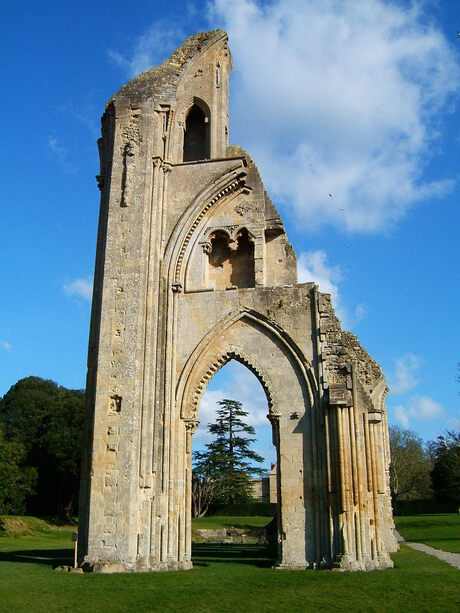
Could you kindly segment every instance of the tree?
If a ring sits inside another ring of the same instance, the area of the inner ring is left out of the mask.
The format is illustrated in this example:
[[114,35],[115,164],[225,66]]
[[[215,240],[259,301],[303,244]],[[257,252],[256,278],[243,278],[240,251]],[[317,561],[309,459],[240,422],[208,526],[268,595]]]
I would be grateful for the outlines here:
[[26,498],[26,512],[43,515],[58,515],[68,520],[76,510],[79,486],[84,412],[84,390],[71,390],[58,386],[55,382],[35,377],[28,377],[15,384],[0,401],[0,421],[3,425],[5,438],[9,441],[18,441],[25,451],[24,463],[37,471],[37,481],[34,495],[29,494]]
[[390,486],[393,503],[397,504],[398,500],[410,500],[431,497],[430,482],[430,473],[432,466],[429,457],[424,448],[422,439],[414,432],[410,430],[405,430],[396,426],[391,426],[389,430],[391,454],[390,475]]
[[35,469],[29,466],[25,466],[26,452],[24,447],[17,439],[7,440],[5,439],[2,427],[0,423],[0,514],[23,514],[26,506],[26,498],[34,492],[33,488],[37,477],[37,473]]
[[218,482],[209,475],[205,473],[206,468],[203,464],[200,468],[196,464],[192,473],[192,517],[201,517],[205,515],[214,499],[218,486]]
[[431,441],[428,445],[429,452],[433,461],[433,469],[431,473],[432,485],[437,499],[448,502],[453,502],[460,506],[460,432],[452,431],[448,431],[446,434],[438,436],[437,441]]
[[[241,403],[234,400],[225,399],[218,402],[219,407],[216,421],[208,426],[209,432],[215,436],[214,440],[206,445],[206,451],[194,453],[194,477],[191,484],[195,484],[195,494],[192,498],[198,499],[201,493],[206,492],[206,496],[204,508],[208,507],[211,501],[219,505],[224,505],[239,502],[246,502],[252,499],[250,478],[264,472],[252,463],[263,463],[263,458],[250,448],[255,439],[255,431],[253,427],[245,423],[244,419],[248,414],[242,407]],[[195,511],[204,514],[201,509],[196,508]]]

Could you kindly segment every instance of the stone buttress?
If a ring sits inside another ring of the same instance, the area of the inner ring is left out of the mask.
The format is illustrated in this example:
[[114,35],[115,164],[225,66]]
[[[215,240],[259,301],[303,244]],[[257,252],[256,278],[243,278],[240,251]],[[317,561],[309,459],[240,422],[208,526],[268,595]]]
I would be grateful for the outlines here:
[[266,393],[278,461],[278,566],[284,568],[374,569],[392,565],[389,552],[396,550],[389,490],[389,445],[385,404],[386,384],[380,368],[368,355],[354,336],[341,330],[328,295],[320,293],[314,283],[297,284],[296,256],[253,162],[240,147],[228,147],[228,87],[231,59],[226,33],[220,30],[189,37],[167,61],[130,81],[106,105],[99,144],[101,201],[88,362],[87,412],[80,509],[79,563],[97,571],[143,571],[191,568],[191,449],[202,393],[214,373],[231,359],[239,360],[257,376]]

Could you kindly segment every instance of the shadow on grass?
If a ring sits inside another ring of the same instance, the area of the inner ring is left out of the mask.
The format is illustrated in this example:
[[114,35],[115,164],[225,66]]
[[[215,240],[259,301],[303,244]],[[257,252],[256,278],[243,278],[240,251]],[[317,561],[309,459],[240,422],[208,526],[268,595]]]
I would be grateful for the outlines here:
[[0,552],[0,562],[27,563],[33,563],[41,565],[46,565],[54,567],[61,565],[68,565],[73,564],[74,549],[37,549],[35,550],[18,550],[6,552]]
[[256,526],[253,524],[248,523],[246,524],[239,524],[235,525],[229,521],[229,523],[223,522],[212,524],[214,523],[206,522],[201,523],[197,522],[193,524],[193,528],[197,530],[215,530],[219,529],[228,530],[245,530],[250,533],[259,534],[267,528],[267,526]]
[[[272,567],[276,561],[276,546],[270,545],[246,544],[225,544],[195,543],[192,548],[192,560],[195,566],[203,567],[213,563],[245,564],[262,568]],[[74,549],[61,549],[39,549],[6,551],[0,552],[0,562],[36,564],[54,567],[61,565],[73,565]]]
[[460,536],[458,537],[451,537],[440,535],[436,536],[434,536],[429,538],[427,537],[419,536],[412,538],[407,538],[405,539],[409,541],[413,541],[417,542],[418,541],[422,542],[429,541],[441,541],[439,540],[448,541],[460,541]]
[[192,547],[192,562],[198,566],[206,566],[210,563],[219,563],[244,564],[264,568],[273,566],[277,558],[276,546],[270,545],[248,544],[236,544],[194,543]]

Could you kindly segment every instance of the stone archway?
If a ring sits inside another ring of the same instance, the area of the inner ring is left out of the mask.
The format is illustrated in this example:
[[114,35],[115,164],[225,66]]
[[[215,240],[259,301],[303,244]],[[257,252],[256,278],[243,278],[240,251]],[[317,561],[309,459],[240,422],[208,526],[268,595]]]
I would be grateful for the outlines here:
[[[249,368],[259,380],[265,392],[269,408],[269,417],[273,431],[273,441],[277,450],[279,494],[278,500],[279,554],[279,563],[281,567],[304,568],[318,564],[316,550],[324,549],[317,541],[313,518],[319,514],[318,501],[309,495],[309,491],[318,488],[313,451],[314,440],[317,436],[312,401],[314,396],[307,374],[286,338],[268,321],[255,312],[244,311],[235,314],[216,325],[203,342],[193,351],[179,383],[176,401],[180,408],[187,439],[184,446],[186,479],[191,479],[191,437],[199,418],[198,411],[203,391],[214,374],[231,359],[236,359]],[[184,513],[192,507],[186,499]],[[190,543],[188,538],[187,546],[189,554]],[[186,496],[190,495],[189,485]]]
[[[232,62],[226,34],[219,30],[190,37],[166,62],[127,83],[108,103],[102,121],[102,137],[99,141],[101,203],[88,360],[86,429],[80,505],[79,562],[97,571],[142,571],[190,568],[190,438],[198,417],[199,399],[209,377],[229,358],[240,360],[256,374],[266,392],[279,455],[280,486],[280,566],[288,568],[335,567],[356,570],[391,566],[389,552],[395,549],[388,478],[389,464],[388,430],[384,400],[386,386],[383,374],[354,336],[342,330],[327,294],[321,294],[313,282],[298,285],[295,253],[287,238],[282,221],[267,193],[253,160],[239,147],[228,147],[228,81]],[[208,120],[206,159],[183,160],[184,125],[190,105],[199,100]],[[221,251],[233,250],[238,257],[208,257],[217,236]]]
[[[278,475],[274,482],[276,486],[280,483],[279,474],[279,459],[278,422],[279,416],[276,412],[277,402],[275,390],[273,385],[264,369],[259,366],[252,357],[246,354],[240,347],[232,346],[223,354],[207,355],[205,359],[209,358],[211,360],[202,377],[196,371],[192,377],[193,383],[184,390],[181,419],[184,425],[186,439],[184,449],[184,457],[186,489],[185,501],[186,525],[186,545],[187,557],[191,556],[191,518],[188,514],[188,510],[192,508],[191,494],[192,464],[195,434],[198,425],[203,426],[202,403],[204,393],[215,376],[231,364],[236,363],[242,366],[237,372],[245,371],[250,380],[251,390],[251,397],[255,386],[258,388],[258,397],[265,399],[265,406],[266,424],[269,428],[276,459],[272,458]],[[274,499],[278,506],[276,524],[280,529],[280,512],[281,500],[279,490]],[[226,397],[241,400],[240,389],[236,389]],[[281,560],[281,538],[277,538],[279,558]],[[251,407],[249,413],[252,413],[251,401],[248,405],[244,404],[244,408]],[[256,437],[260,437],[258,429],[261,425],[259,421]],[[268,429],[264,429],[264,436],[267,436]],[[202,429],[202,433],[206,430]]]

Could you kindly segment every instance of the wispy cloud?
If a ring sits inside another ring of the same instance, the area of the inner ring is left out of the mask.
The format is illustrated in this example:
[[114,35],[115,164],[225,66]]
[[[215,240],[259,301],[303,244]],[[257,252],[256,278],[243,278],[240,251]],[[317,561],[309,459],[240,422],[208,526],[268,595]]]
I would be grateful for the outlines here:
[[8,342],[2,339],[0,339],[0,346],[7,351],[11,351],[12,347],[12,345]]
[[368,312],[368,308],[366,304],[360,303],[355,307],[353,314],[353,320],[355,324],[361,321],[367,316]]
[[445,411],[443,406],[428,396],[414,396],[406,403],[397,405],[393,410],[396,420],[405,428],[412,427],[413,422],[423,422],[430,421],[445,416]]
[[67,156],[67,149],[61,145],[56,137],[49,136],[48,140],[48,144],[51,150],[62,163]]
[[132,77],[156,65],[165,60],[168,56],[182,41],[185,35],[182,29],[164,20],[157,20],[154,24],[147,29],[134,43],[132,49],[127,53],[123,53],[113,50],[108,51],[109,57],[124,70],[128,77]]
[[358,304],[351,313],[344,305],[342,299],[339,289],[339,282],[343,279],[343,275],[340,266],[334,265],[330,265],[327,260],[327,255],[325,251],[321,250],[307,252],[302,252],[298,258],[298,279],[300,283],[313,281],[318,285],[321,292],[331,294],[332,302],[335,311],[344,326],[350,328],[360,322],[367,314],[367,307],[363,304]]
[[72,173],[75,171],[75,167],[68,159],[68,150],[61,142],[57,137],[50,135],[48,138],[48,146],[57,161],[62,167],[66,172]]
[[268,3],[251,0],[214,0],[210,5],[210,20],[223,26],[229,33],[234,62],[232,97],[231,137],[249,150],[258,164],[272,194],[309,228],[332,224],[348,231],[377,232],[389,229],[418,201],[445,194],[454,184],[447,176],[426,182],[421,174],[433,146],[443,114],[449,111],[460,90],[460,68],[454,52],[440,30],[425,21],[417,1],[408,7],[380,0],[278,0]]
[[93,282],[93,276],[88,276],[88,277],[76,279],[68,283],[64,284],[63,289],[64,293],[70,296],[76,296],[84,299],[90,302],[92,298]]
[[415,355],[409,353],[400,357],[395,358],[395,368],[393,373],[389,378],[389,382],[390,390],[393,395],[400,395],[406,393],[418,385],[419,381],[417,374],[419,369],[423,362],[421,358]]

